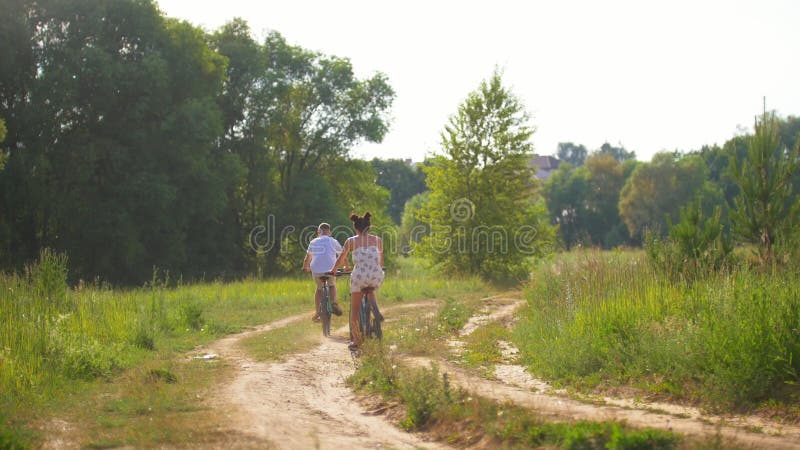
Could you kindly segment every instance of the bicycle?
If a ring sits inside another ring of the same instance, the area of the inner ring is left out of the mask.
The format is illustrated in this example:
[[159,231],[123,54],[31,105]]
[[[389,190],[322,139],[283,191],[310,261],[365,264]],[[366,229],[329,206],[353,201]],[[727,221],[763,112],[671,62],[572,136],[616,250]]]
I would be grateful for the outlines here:
[[333,313],[333,303],[330,295],[328,281],[330,277],[335,275],[332,273],[327,273],[324,275],[319,277],[322,283],[321,292],[321,298],[319,303],[317,312],[321,320],[323,336],[328,337],[330,336],[331,317]]
[[321,275],[319,278],[323,285],[319,288],[321,292],[319,305],[317,305],[317,314],[322,324],[323,336],[328,337],[330,336],[330,330],[332,314],[342,315],[341,309],[338,309],[338,305],[334,302],[330,293],[330,287],[328,280],[333,276],[341,276],[341,269],[337,273],[331,272],[327,272]]
[[[361,289],[361,300],[359,308],[358,323],[359,332],[362,339],[373,338],[382,339],[382,330],[381,323],[383,320],[383,315],[381,314],[374,294],[375,288],[371,286],[367,286]],[[350,340],[354,341],[353,331],[351,322],[350,327]],[[341,272],[336,275],[349,275],[351,272]]]

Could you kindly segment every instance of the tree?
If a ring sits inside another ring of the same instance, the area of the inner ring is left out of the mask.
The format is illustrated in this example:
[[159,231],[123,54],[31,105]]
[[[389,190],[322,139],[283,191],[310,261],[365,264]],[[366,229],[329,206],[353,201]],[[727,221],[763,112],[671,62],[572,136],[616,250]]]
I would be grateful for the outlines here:
[[430,167],[426,169],[430,197],[420,213],[422,220],[431,226],[431,234],[424,238],[419,248],[436,263],[446,270],[464,273],[475,273],[491,279],[512,279],[526,274],[525,261],[528,256],[542,251],[542,246],[553,234],[546,223],[544,207],[537,192],[528,162],[533,151],[529,139],[534,130],[528,125],[529,118],[519,100],[503,86],[500,73],[496,72],[488,81],[483,81],[478,89],[470,94],[447,124],[441,138],[442,154],[434,158]]
[[[5,139],[5,138],[7,131],[4,120],[0,119],[0,143],[2,143]],[[5,160],[7,156],[4,151],[0,150],[0,170],[1,172],[3,168],[5,163]]]
[[[654,156],[651,162],[639,164],[625,183],[620,194],[619,209],[620,215],[625,223],[631,236],[635,239],[641,238],[645,230],[653,229],[663,236],[668,232],[667,217],[674,222],[678,222],[680,208],[700,194],[705,196],[704,205],[719,204],[718,193],[713,187],[707,185],[707,169],[702,158],[696,155],[682,157],[674,153],[659,153]],[[713,201],[707,198],[713,196]]]
[[[275,229],[301,228],[310,223],[346,221],[355,203],[369,204],[377,223],[386,206],[375,198],[383,198],[383,189],[375,189],[373,169],[359,173],[349,169],[365,166],[349,159],[349,152],[356,143],[363,140],[379,142],[389,128],[386,116],[394,95],[383,74],[362,80],[356,78],[348,59],[324,55],[290,44],[277,32],[270,33],[261,45],[253,40],[246,22],[238,18],[218,30],[212,37],[213,46],[229,60],[224,88],[217,101],[223,113],[224,133],[220,146],[239,156],[245,167],[245,182],[238,190],[237,200],[240,204],[239,222],[244,234],[270,223]],[[297,245],[290,251],[280,245],[265,246],[250,262],[264,272],[274,269],[289,269]],[[365,193],[361,201],[351,202],[353,192]],[[302,236],[293,235],[293,244],[302,244]]]
[[609,154],[596,152],[586,160],[584,167],[574,168],[569,164],[562,164],[545,184],[545,196],[553,223],[559,226],[559,233],[564,244],[568,248],[578,244],[600,246],[608,248],[629,242],[628,234],[619,214],[618,206],[620,191],[626,179],[626,172],[623,165]]
[[388,208],[388,212],[396,224],[400,224],[404,206],[411,197],[426,190],[425,179],[425,175],[423,171],[417,167],[399,159],[382,160],[374,157],[371,163],[376,172],[376,183],[381,186],[387,189],[391,194]]
[[800,212],[800,202],[793,194],[792,178],[800,171],[800,139],[792,150],[782,142],[778,132],[778,120],[773,112],[769,114],[765,111],[759,120],[755,120],[755,134],[749,138],[746,158],[732,158],[730,168],[730,175],[739,188],[741,193],[735,199],[730,213],[734,232],[740,239],[758,245],[759,256],[762,263],[770,263],[774,258],[774,248],[787,238],[798,223]]
[[583,165],[587,157],[588,152],[585,146],[573,144],[572,142],[558,143],[557,155],[558,159],[569,163],[575,167],[579,167]]
[[187,23],[164,19],[152,1],[114,2],[73,0],[27,2],[17,11],[26,25],[28,50],[18,54],[33,56],[32,65],[18,68],[24,74],[32,69],[33,76],[2,76],[13,81],[2,86],[12,91],[1,112],[9,121],[9,147],[13,149],[1,178],[3,216],[8,218],[2,254],[14,255],[7,263],[19,266],[34,258],[44,246],[68,252],[74,275],[91,279],[102,274],[107,281],[137,283],[150,278],[154,266],[183,273],[188,278],[205,273],[214,275],[228,255],[219,247],[227,241],[218,234],[230,184],[235,184],[237,161],[230,155],[215,151],[214,143],[221,132],[219,111],[213,103],[223,80],[225,60],[207,47],[205,33]]
[[267,147],[274,154],[278,169],[279,189],[283,202],[297,203],[295,192],[299,179],[317,175],[313,172],[326,161],[347,156],[352,146],[361,141],[380,142],[388,129],[387,113],[395,95],[383,73],[362,81],[356,78],[349,60],[320,54],[287,44],[280,34],[273,32],[267,36],[264,46],[268,64],[266,76],[262,81],[263,93],[262,105],[266,107],[267,135]]
[[586,220],[588,232],[594,244],[609,248],[625,243],[629,240],[627,231],[619,213],[619,204],[620,192],[626,180],[622,164],[610,154],[601,152],[594,154],[586,160],[586,167],[588,171],[588,189],[586,202],[588,215]]
[[234,19],[213,33],[210,38],[211,46],[228,60],[223,87],[216,100],[222,116],[223,133],[218,141],[218,152],[236,154],[243,167],[242,180],[229,195],[231,201],[226,213],[227,221],[234,224],[227,239],[238,246],[240,265],[239,270],[249,269],[255,272],[258,265],[258,254],[246,244],[252,231],[267,223],[268,210],[277,195],[276,176],[276,164],[273,154],[266,148],[267,132],[266,110],[272,99],[260,95],[267,76],[267,63],[264,48],[253,39],[250,28],[243,19]]
[[429,190],[415,195],[408,200],[404,206],[401,224],[398,230],[398,234],[399,248],[403,254],[407,254],[411,252],[414,246],[420,243],[424,237],[430,234],[430,226],[420,219],[420,213],[424,208],[425,204],[429,201],[430,194]]
[[588,215],[588,207],[587,200],[589,189],[588,177],[590,172],[584,167],[575,168],[569,163],[562,163],[545,183],[543,192],[549,212],[552,223],[558,227],[558,232],[561,240],[567,249],[579,244],[588,243],[589,239],[589,232],[586,220]]
[[598,153],[608,154],[618,161],[623,162],[635,159],[635,152],[626,150],[623,146],[617,147],[612,146],[608,143],[604,143],[597,152]]

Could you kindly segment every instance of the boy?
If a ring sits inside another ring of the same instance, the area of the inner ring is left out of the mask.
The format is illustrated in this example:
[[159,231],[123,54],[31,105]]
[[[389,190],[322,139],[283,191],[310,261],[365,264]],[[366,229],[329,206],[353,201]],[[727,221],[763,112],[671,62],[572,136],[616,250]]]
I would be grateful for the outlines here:
[[[311,273],[316,284],[315,299],[315,311],[312,319],[315,323],[320,320],[318,313],[320,300],[322,295],[322,282],[319,278],[332,270],[339,254],[342,252],[342,247],[337,240],[331,237],[331,228],[329,224],[323,222],[318,226],[317,237],[310,242],[303,264],[303,271]],[[329,290],[333,305],[333,312],[340,316],[342,312],[337,302],[336,291],[336,276],[329,276],[328,282]]]

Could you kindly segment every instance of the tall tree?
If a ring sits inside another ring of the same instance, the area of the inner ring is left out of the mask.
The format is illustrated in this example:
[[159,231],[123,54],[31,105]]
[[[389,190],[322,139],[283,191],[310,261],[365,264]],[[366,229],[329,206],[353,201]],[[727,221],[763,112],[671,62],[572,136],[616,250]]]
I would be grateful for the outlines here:
[[425,179],[425,174],[421,169],[402,160],[398,159],[393,159],[385,160],[374,158],[371,163],[376,172],[376,183],[385,188],[392,194],[389,202],[388,213],[397,225],[400,224],[405,204],[411,197],[426,190]]
[[240,262],[250,271],[258,264],[257,253],[252,250],[249,243],[250,233],[267,223],[266,218],[270,203],[274,201],[277,190],[275,185],[276,165],[272,153],[266,148],[267,134],[266,110],[273,100],[261,95],[268,72],[264,48],[251,35],[251,30],[245,21],[237,18],[226,24],[212,34],[210,40],[212,47],[227,59],[225,79],[217,100],[222,116],[223,133],[218,141],[218,152],[230,153],[238,156],[244,171],[241,181],[229,195],[231,199],[226,216],[237,225],[230,230],[229,240],[241,251]]
[[588,155],[588,152],[585,146],[573,144],[572,142],[563,142],[558,144],[557,153],[558,159],[569,163],[575,167],[579,167],[583,165]]
[[576,245],[589,242],[589,232],[587,223],[588,209],[587,199],[589,190],[589,171],[584,167],[575,168],[570,163],[562,163],[553,173],[544,186],[543,192],[549,212],[552,223],[558,227],[558,233],[563,244],[569,249]]
[[620,162],[624,162],[630,160],[636,159],[635,151],[630,151],[625,149],[624,146],[616,147],[613,146],[608,143],[604,143],[596,153],[599,153],[611,155],[613,158]]
[[609,248],[628,242],[628,232],[620,216],[618,207],[621,190],[626,180],[622,164],[610,154],[601,152],[594,154],[586,160],[586,167],[588,171],[588,194],[586,203],[588,211],[588,231],[593,244]]
[[[0,118],[0,143],[4,142],[7,131],[4,120]],[[3,169],[5,162],[7,156],[5,152],[0,148],[0,172]]]
[[219,213],[226,203],[225,190],[237,163],[226,155],[214,152],[214,143],[221,130],[214,98],[221,86],[224,60],[206,46],[204,32],[186,23],[163,19],[153,1],[115,1],[45,0],[25,3],[22,22],[27,24],[29,51],[21,53],[33,55],[33,78],[19,77],[10,101],[3,104],[3,115],[9,118],[10,157],[2,178],[4,218],[9,216],[7,248],[18,264],[34,257],[43,246],[68,252],[74,274],[90,278],[100,275],[113,282],[138,282],[150,277],[154,265],[193,276],[217,266],[222,258],[216,247]]
[[740,239],[758,245],[760,259],[764,264],[773,260],[775,245],[786,239],[798,224],[800,217],[800,202],[793,194],[792,178],[800,171],[800,139],[793,148],[786,146],[781,140],[778,130],[778,120],[773,112],[769,113],[765,111],[759,120],[755,120],[755,134],[749,138],[746,158],[733,158],[730,167],[730,175],[741,191],[734,201],[731,216],[734,232]]
[[502,84],[501,75],[496,71],[491,78],[470,94],[446,126],[442,136],[442,154],[433,159],[431,166],[426,169],[430,198],[420,215],[431,227],[431,234],[424,239],[420,247],[426,255],[448,270],[478,274],[493,279],[512,278],[526,274],[525,261],[528,256],[542,250],[541,245],[551,236],[544,211],[528,164],[532,151],[529,139],[533,132],[521,102]]
[[[631,236],[636,239],[641,238],[645,229],[653,229],[665,236],[668,230],[667,217],[674,223],[679,220],[680,208],[700,194],[710,196],[717,195],[712,187],[706,186],[707,176],[707,168],[701,157],[694,155],[683,157],[674,153],[659,153],[654,156],[651,162],[639,164],[625,183],[620,194],[619,210]],[[718,199],[706,203],[718,203]]]
[[280,34],[271,32],[264,43],[268,65],[263,82],[263,92],[270,101],[263,103],[266,108],[268,149],[276,156],[280,194],[285,205],[297,202],[296,193],[301,179],[320,175],[315,172],[325,162],[347,156],[352,146],[361,141],[380,142],[388,129],[387,113],[395,95],[383,74],[378,74],[362,81],[355,77],[350,60],[321,54],[288,44]]

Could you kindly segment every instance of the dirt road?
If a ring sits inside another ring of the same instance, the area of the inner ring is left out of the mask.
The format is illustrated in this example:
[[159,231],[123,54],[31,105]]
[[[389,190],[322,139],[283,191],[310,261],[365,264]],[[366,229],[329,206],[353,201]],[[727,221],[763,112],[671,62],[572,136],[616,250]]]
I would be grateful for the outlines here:
[[[234,361],[237,367],[234,378],[212,401],[220,410],[231,411],[226,427],[242,438],[238,446],[244,447],[266,442],[271,448],[296,449],[390,448],[395,449],[412,448],[450,448],[438,443],[425,441],[423,436],[405,432],[391,424],[383,415],[367,413],[356,399],[352,391],[345,386],[345,378],[353,373],[355,367],[347,347],[347,327],[334,331],[332,338],[320,338],[320,344],[310,351],[292,356],[282,363],[262,363],[253,361],[237,348],[238,342],[251,335],[286,325],[295,321],[308,320],[308,314],[302,314],[217,341],[206,350],[226,359]],[[430,301],[394,308],[419,308],[434,306]],[[390,313],[393,308],[385,308],[385,312]]]

